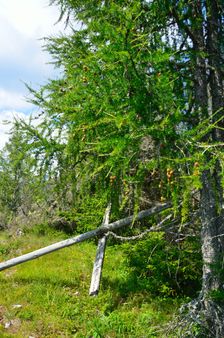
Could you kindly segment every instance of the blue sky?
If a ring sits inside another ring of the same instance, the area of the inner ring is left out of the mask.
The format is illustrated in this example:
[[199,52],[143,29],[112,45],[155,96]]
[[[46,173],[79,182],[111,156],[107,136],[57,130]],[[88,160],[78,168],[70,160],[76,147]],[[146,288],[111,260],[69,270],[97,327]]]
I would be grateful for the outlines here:
[[10,127],[2,122],[6,120],[12,121],[14,115],[27,118],[31,112],[33,112],[38,109],[25,101],[28,94],[23,82],[26,82],[36,88],[47,81],[48,79],[56,76],[56,72],[52,66],[48,64],[50,60],[49,55],[42,50],[43,41],[39,40],[45,36],[58,35],[64,28],[63,23],[55,25],[59,16],[59,11],[57,7],[48,7],[48,0],[0,0],[0,95],[0,149],[3,147],[8,137],[7,133]]

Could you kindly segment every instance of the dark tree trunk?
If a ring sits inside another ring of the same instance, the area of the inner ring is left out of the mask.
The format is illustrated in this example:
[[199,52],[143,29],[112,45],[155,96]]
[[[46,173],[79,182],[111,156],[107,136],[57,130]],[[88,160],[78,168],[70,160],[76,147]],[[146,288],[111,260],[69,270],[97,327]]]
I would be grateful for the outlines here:
[[[208,293],[215,290],[222,289],[223,282],[220,275],[220,261],[224,252],[223,221],[223,193],[220,175],[221,175],[221,168],[218,158],[213,168],[204,171],[202,177],[201,204],[202,232],[202,251],[204,264],[203,275],[203,284],[202,293]],[[220,119],[223,113],[223,88],[221,74],[221,47],[219,39],[220,21],[219,13],[216,1],[207,1],[207,40],[206,51],[208,55],[208,83],[211,102],[212,122],[219,120],[218,127],[223,127],[223,120]],[[216,142],[222,142],[224,138],[223,130],[216,128],[209,137]]]
[[[212,329],[214,337],[224,337],[224,310],[218,306],[217,299],[211,299],[211,295],[217,295],[224,292],[223,288],[224,282],[222,276],[222,263],[224,251],[223,220],[224,222],[223,211],[223,191],[221,181],[221,168],[219,160],[217,158],[214,168],[212,176],[211,171],[203,178],[202,201],[202,250],[204,263],[203,274],[203,284],[202,293],[206,301],[204,302],[207,313],[208,321]],[[222,32],[220,11],[217,1],[207,1],[207,46],[209,74],[209,83],[211,99],[212,117],[213,123],[219,121],[213,133],[212,138],[214,142],[222,142],[224,139],[224,134],[222,129],[224,125],[222,117],[223,113],[223,86],[221,70],[222,51],[221,48],[221,38]]]
[[[202,288],[196,308],[201,318],[201,322],[205,328],[204,334],[208,337],[224,337],[224,311],[220,305],[216,296],[223,292],[222,267],[222,262],[224,251],[223,222],[223,194],[221,180],[220,176],[221,172],[221,167],[218,159],[214,162],[211,154],[207,153],[207,163],[214,163],[211,167],[203,171],[202,176],[201,203],[201,219],[202,225],[201,234],[203,265]],[[224,140],[223,130],[218,128],[223,126],[223,120],[220,119],[223,113],[223,87],[221,73],[221,66],[220,62],[221,58],[220,24],[221,24],[217,1],[212,1],[208,0],[206,4],[206,13],[201,14],[201,19],[203,35],[200,34],[198,30],[194,32],[196,40],[194,46],[198,55],[196,65],[196,75],[199,79],[197,83],[195,96],[202,111],[207,107],[207,111],[211,114],[211,123],[219,120],[218,127],[210,134],[206,136],[206,142],[220,142]],[[200,53],[202,49],[208,57],[204,65],[201,61]],[[198,1],[197,7],[203,2]]]
[[[224,307],[220,305],[220,300],[217,299],[217,295],[224,294],[223,266],[224,242],[223,191],[221,181],[221,167],[219,159],[214,159],[213,154],[207,151],[206,160],[207,164],[211,163],[211,168],[207,168],[202,172],[201,181],[202,185],[200,202],[201,216],[201,239],[203,264],[202,287],[199,297],[188,305],[189,320],[201,325],[200,337],[224,337]],[[223,31],[222,22],[223,18],[224,6],[220,0],[213,0],[199,1],[194,1],[190,3],[192,14],[188,24],[181,22],[175,11],[174,18],[182,32],[185,28],[185,33],[191,39],[195,57],[194,64],[194,86],[195,108],[199,112],[198,121],[211,117],[211,123],[216,123],[216,128],[210,133],[203,137],[203,142],[211,143],[224,141],[224,126],[223,109],[224,105],[223,98],[223,75],[222,71],[223,57],[222,43]],[[196,337],[195,332],[192,336]]]
[[215,1],[209,0],[207,3],[207,43],[209,76],[209,80],[213,115],[214,113],[213,120],[214,122],[219,120],[218,125],[217,123],[218,128],[216,128],[213,136],[214,140],[220,142],[224,141],[224,131],[219,128],[224,128],[224,120],[223,116],[224,110],[224,105],[223,72],[223,67],[224,61],[223,57],[224,51],[222,50],[224,46],[223,39],[223,27],[224,3],[219,5],[218,4],[219,1]]

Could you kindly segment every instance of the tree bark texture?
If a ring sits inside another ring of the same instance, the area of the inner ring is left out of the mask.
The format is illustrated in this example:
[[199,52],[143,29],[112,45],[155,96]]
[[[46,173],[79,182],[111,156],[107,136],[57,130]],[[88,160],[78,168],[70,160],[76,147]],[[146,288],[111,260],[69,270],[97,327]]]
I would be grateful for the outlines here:
[[[221,267],[220,263],[224,252],[223,220],[223,191],[221,181],[221,168],[219,160],[217,158],[213,168],[205,170],[202,174],[201,205],[202,233],[201,231],[202,247],[202,251],[204,264],[203,273],[203,283],[202,292],[207,293],[216,290],[223,290],[223,283],[219,269]],[[221,66],[220,61],[222,58],[220,35],[220,18],[217,1],[207,1],[207,30],[206,53],[208,56],[208,79],[207,83],[211,97],[212,121],[220,120],[212,135],[209,136],[213,142],[223,142],[223,131],[218,127],[222,127],[224,119],[219,120],[223,113],[223,85],[221,77]],[[211,160],[211,155],[208,155],[208,161]]]
[[[223,1],[217,0],[207,0],[205,1],[193,1],[189,4],[190,18],[188,22],[181,21],[181,15],[177,18],[177,11],[173,16],[180,30],[186,34],[191,41],[194,54],[194,71],[193,75],[194,87],[195,108],[198,113],[199,123],[210,116],[210,122],[217,127],[213,131],[206,134],[201,141],[209,143],[219,142],[223,142],[224,138],[224,130],[223,73],[223,28],[224,6]],[[224,228],[223,205],[223,192],[221,180],[221,164],[219,158],[214,158],[212,153],[208,151],[205,158],[206,166],[201,175],[201,181],[202,187],[200,193],[201,233],[201,238],[203,265],[202,288],[198,300],[194,301],[189,304],[189,309],[192,315],[188,318],[197,322],[199,317],[202,318],[200,322],[205,329],[205,337],[224,337],[224,310],[212,295],[215,292],[224,292],[223,267],[222,265],[224,252]],[[211,167],[207,168],[209,163],[211,163]]]
[[[201,293],[199,298],[200,306],[200,310],[205,319],[208,337],[224,337],[224,310],[220,308],[216,300],[213,296],[215,292],[223,292],[222,263],[224,251],[223,220],[223,191],[221,181],[221,167],[219,159],[214,160],[213,155],[208,153],[206,159],[207,163],[211,163],[211,168],[207,168],[203,170],[201,178],[202,185],[200,202],[201,216],[201,237],[203,264],[202,287]],[[199,105],[203,111],[206,106],[208,111],[206,116],[211,115],[211,123],[215,123],[219,120],[217,127],[202,140],[208,142],[223,142],[223,131],[219,128],[224,126],[222,117],[223,111],[223,84],[221,76],[221,66],[220,61],[222,57],[220,35],[220,18],[217,1],[206,1],[206,14],[203,13],[201,8],[199,17],[201,24],[201,29],[194,31],[195,37],[198,44],[194,42],[194,46],[196,53],[196,69],[195,74],[199,80],[196,84],[195,91],[195,96]],[[206,56],[203,61],[201,55],[202,50]],[[197,1],[197,6],[202,6],[202,2]]]

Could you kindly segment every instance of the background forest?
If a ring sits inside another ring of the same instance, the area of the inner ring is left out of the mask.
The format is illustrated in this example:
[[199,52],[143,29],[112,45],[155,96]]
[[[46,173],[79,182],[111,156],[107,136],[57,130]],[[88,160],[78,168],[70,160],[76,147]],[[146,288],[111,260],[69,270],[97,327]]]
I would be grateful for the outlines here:
[[[53,56],[54,64],[60,71],[58,80],[50,80],[38,90],[26,85],[32,96],[31,102],[39,107],[39,115],[31,117],[29,123],[16,119],[12,127],[11,137],[0,155],[0,223],[3,239],[0,250],[5,258],[14,256],[17,251],[11,248],[13,236],[18,236],[15,242],[24,245],[23,236],[43,236],[45,241],[52,234],[57,237],[82,233],[100,227],[108,202],[112,205],[110,222],[132,215],[137,215],[139,211],[167,203],[167,208],[159,213],[119,230],[108,242],[112,261],[122,255],[121,274],[113,278],[114,266],[103,282],[103,291],[107,295],[108,289],[119,290],[121,296],[110,294],[113,299],[123,299],[131,294],[143,311],[142,305],[157,297],[158,302],[166,302],[173,308],[165,319],[157,318],[156,326],[160,320],[165,325],[163,333],[151,330],[146,320],[141,323],[146,329],[142,332],[140,321],[133,330],[129,332],[128,320],[120,324],[115,321],[109,330],[110,322],[108,318],[114,314],[114,307],[100,310],[109,322],[93,332],[93,323],[86,332],[79,328],[73,332],[70,327],[66,333],[41,333],[43,337],[127,337],[179,336],[188,337],[224,337],[223,253],[224,249],[223,226],[223,70],[224,47],[223,26],[224,6],[222,0],[176,1],[157,0],[151,1],[107,1],[52,0],[50,4],[59,6],[62,20],[69,26],[69,34],[45,38],[45,50]],[[172,312],[184,302],[178,328],[173,322],[167,326]],[[147,234],[134,241],[125,241],[125,237],[137,236],[143,232]],[[86,250],[91,253],[94,249],[92,242],[86,244]],[[135,307],[133,303],[128,303],[129,309]],[[148,232],[153,227],[157,227],[155,232]],[[144,318],[150,317],[146,310]]]

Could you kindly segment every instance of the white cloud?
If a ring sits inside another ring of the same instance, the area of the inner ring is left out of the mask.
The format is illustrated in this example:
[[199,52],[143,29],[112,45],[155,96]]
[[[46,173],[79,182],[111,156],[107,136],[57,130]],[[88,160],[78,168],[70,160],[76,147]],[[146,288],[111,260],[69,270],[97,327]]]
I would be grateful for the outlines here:
[[5,109],[25,111],[32,106],[26,102],[24,97],[29,94],[23,82],[29,83],[32,87],[36,87],[36,84],[43,84],[50,77],[54,76],[54,70],[52,65],[47,64],[50,60],[49,54],[43,52],[41,47],[44,41],[37,40],[41,37],[58,33],[59,29],[63,29],[63,25],[54,25],[59,16],[59,8],[47,6],[49,0],[0,0],[0,93],[0,111]]
[[59,11],[57,7],[53,6],[49,6],[49,1],[47,0],[0,0],[1,13],[15,29],[17,31],[29,37],[34,37],[38,38],[42,37],[47,34],[47,35],[57,33],[59,28],[63,29],[63,24],[55,25],[59,16]]
[[28,109],[32,109],[33,105],[26,101],[25,97],[21,93],[17,92],[9,91],[4,90],[6,89],[0,88],[0,97],[1,107],[4,109],[13,109],[17,110]]
[[43,43],[40,38],[57,34],[64,29],[64,23],[55,24],[60,16],[58,7],[48,6],[49,0],[0,0],[0,99],[0,148],[2,148],[8,138],[7,132],[10,130],[10,126],[2,122],[6,120],[12,121],[14,115],[28,119],[29,117],[26,112],[34,110],[33,106],[25,100],[25,96],[28,95],[28,91],[22,83],[22,81],[29,83],[32,87],[36,88],[36,84],[43,84],[47,78],[54,76],[54,68],[46,63],[50,61],[48,54],[43,52],[41,47]]
[[28,121],[29,117],[23,113],[18,111],[10,111],[6,110],[4,111],[0,111],[0,149],[2,149],[9,138],[9,133],[12,126],[11,122],[12,123],[16,117],[24,119]]
[[[1,42],[0,57],[1,63],[13,63],[16,65],[20,65],[24,64],[26,67],[30,67],[33,62],[33,58],[38,59],[39,65],[40,66],[49,59],[46,52],[44,54],[41,47],[43,43],[34,37],[28,37],[23,34],[14,28],[11,23],[7,21],[5,17],[3,17],[0,12],[0,44]],[[36,62],[36,67],[38,64]],[[29,59],[29,63],[27,62]]]
[[52,73],[52,66],[46,65],[50,58],[48,54],[42,51],[43,42],[41,38],[48,36],[57,34],[64,29],[64,25],[62,23],[54,24],[57,22],[59,15],[59,9],[54,6],[47,6],[48,0],[0,0],[0,45],[1,43],[0,56],[1,66],[5,63],[6,65],[10,63],[19,67],[24,67],[28,69],[33,69],[34,74],[38,69],[42,75]]

